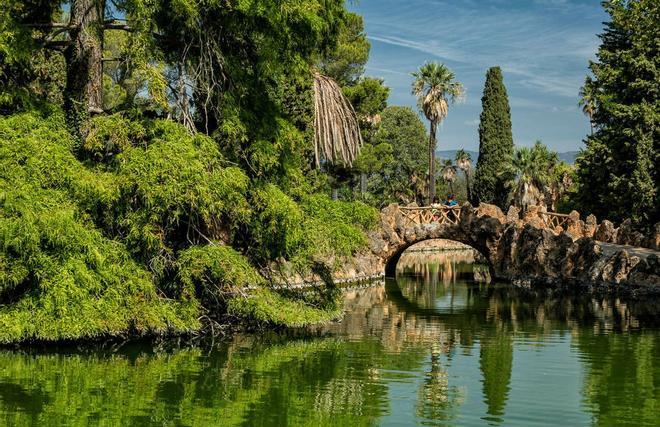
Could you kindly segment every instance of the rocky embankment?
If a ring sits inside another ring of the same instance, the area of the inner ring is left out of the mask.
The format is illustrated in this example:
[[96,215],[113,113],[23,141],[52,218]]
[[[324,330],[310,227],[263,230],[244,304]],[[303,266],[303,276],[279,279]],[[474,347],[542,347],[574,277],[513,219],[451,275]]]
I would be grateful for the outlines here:
[[[359,254],[337,274],[336,279],[346,280],[352,277],[367,277],[393,273],[398,258],[405,249],[420,241],[437,238],[454,240],[471,246],[482,253],[491,266],[491,274],[497,279],[510,281],[521,286],[581,287],[586,290],[619,291],[630,293],[660,293],[660,259],[657,250],[660,239],[659,227],[648,237],[632,231],[629,221],[616,228],[609,220],[598,224],[592,215],[583,222],[576,211],[562,218],[562,226],[554,225],[550,217],[534,206],[523,215],[513,206],[505,215],[497,206],[482,204],[477,209],[466,203],[461,209],[456,223],[441,224],[433,222],[425,224],[411,222],[409,216],[396,205],[389,206],[381,211],[380,226],[369,234],[369,249]],[[655,249],[642,249],[640,245],[649,246]]]

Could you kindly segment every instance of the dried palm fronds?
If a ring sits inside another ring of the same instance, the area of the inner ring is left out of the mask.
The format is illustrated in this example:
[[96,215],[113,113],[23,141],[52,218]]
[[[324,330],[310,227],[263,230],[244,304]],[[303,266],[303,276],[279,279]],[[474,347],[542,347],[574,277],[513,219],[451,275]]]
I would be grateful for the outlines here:
[[362,139],[356,114],[351,104],[346,98],[338,84],[330,78],[314,72],[315,136],[315,158],[317,167],[320,167],[322,158],[329,162],[334,163],[340,160],[347,166],[352,166],[360,151],[362,144]]

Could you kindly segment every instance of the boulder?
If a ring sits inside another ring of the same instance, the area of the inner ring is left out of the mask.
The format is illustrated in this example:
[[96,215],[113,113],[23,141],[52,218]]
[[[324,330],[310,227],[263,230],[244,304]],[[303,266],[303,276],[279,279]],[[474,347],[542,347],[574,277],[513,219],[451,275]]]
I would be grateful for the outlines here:
[[577,211],[573,210],[569,215],[566,227],[566,233],[570,235],[573,239],[577,239],[583,237],[585,225],[584,222],[580,220],[580,216]]
[[516,223],[520,218],[520,209],[513,205],[511,205],[508,210],[506,217],[506,221],[510,223]]
[[616,243],[623,245],[641,246],[645,238],[643,234],[635,230],[632,223],[631,218],[627,218],[620,226],[617,235]]
[[616,241],[617,235],[617,229],[615,228],[613,223],[607,220],[603,220],[596,230],[593,237],[595,240],[608,243],[612,243]]
[[540,215],[541,209],[539,206],[532,205],[528,207],[523,216],[523,224],[528,224],[534,227],[539,228],[544,228],[547,226],[544,218]]
[[650,248],[660,252],[660,222],[656,223],[649,236],[648,235],[644,242],[644,247]]
[[596,217],[592,214],[590,214],[586,219],[584,225],[583,236],[586,237],[593,237],[595,233],[598,226]]
[[485,216],[489,216],[495,218],[503,224],[507,221],[506,217],[498,206],[492,204],[480,203],[478,210],[478,217]]

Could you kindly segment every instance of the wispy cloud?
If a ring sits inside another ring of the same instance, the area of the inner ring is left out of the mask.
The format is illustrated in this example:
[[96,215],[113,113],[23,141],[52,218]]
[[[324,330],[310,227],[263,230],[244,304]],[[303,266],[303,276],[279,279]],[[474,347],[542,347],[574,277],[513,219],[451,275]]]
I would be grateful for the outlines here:
[[[447,0],[362,0],[355,8],[365,16],[366,30],[372,45],[372,54],[368,68],[369,73],[382,73],[393,89],[391,98],[397,102],[415,103],[410,94],[410,72],[427,60],[438,60],[450,66],[468,89],[468,103],[454,109],[443,132],[453,133],[452,121],[456,116],[467,115],[458,121],[463,129],[470,129],[469,124],[478,113],[485,72],[492,65],[500,65],[503,70],[514,117],[514,129],[539,129],[544,133],[555,134],[556,141],[570,140],[569,135],[558,135],[557,126],[546,126],[540,122],[532,126],[520,126],[516,119],[526,110],[561,115],[563,122],[568,123],[569,114],[576,116],[571,125],[576,144],[581,140],[584,132],[583,119],[576,110],[577,94],[586,74],[589,59],[593,59],[598,43],[597,33],[601,31],[601,23],[606,18],[598,3],[579,0],[463,0],[459,2]],[[464,133],[460,140],[470,140]]]

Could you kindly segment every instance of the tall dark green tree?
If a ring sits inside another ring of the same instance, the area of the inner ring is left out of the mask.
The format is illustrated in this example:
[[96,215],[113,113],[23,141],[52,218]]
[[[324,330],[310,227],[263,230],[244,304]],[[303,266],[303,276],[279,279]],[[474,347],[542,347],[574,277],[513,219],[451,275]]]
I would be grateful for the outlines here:
[[492,67],[487,71],[484,93],[482,99],[482,112],[480,117],[479,134],[479,156],[475,173],[472,204],[476,204],[480,202],[497,204],[504,209],[506,202],[505,180],[501,177],[502,167],[508,163],[513,153],[513,142],[509,102],[500,67]]
[[596,107],[592,119],[595,132],[586,139],[586,147],[578,158],[578,203],[583,211],[613,220],[631,219],[639,225],[648,225],[659,221],[659,211],[657,166],[659,161],[660,119],[660,28],[657,23],[660,12],[660,3],[653,0],[631,0],[627,1],[608,1],[603,4],[612,20],[606,23],[596,61],[589,63],[593,78],[587,79],[587,87],[593,94]]

